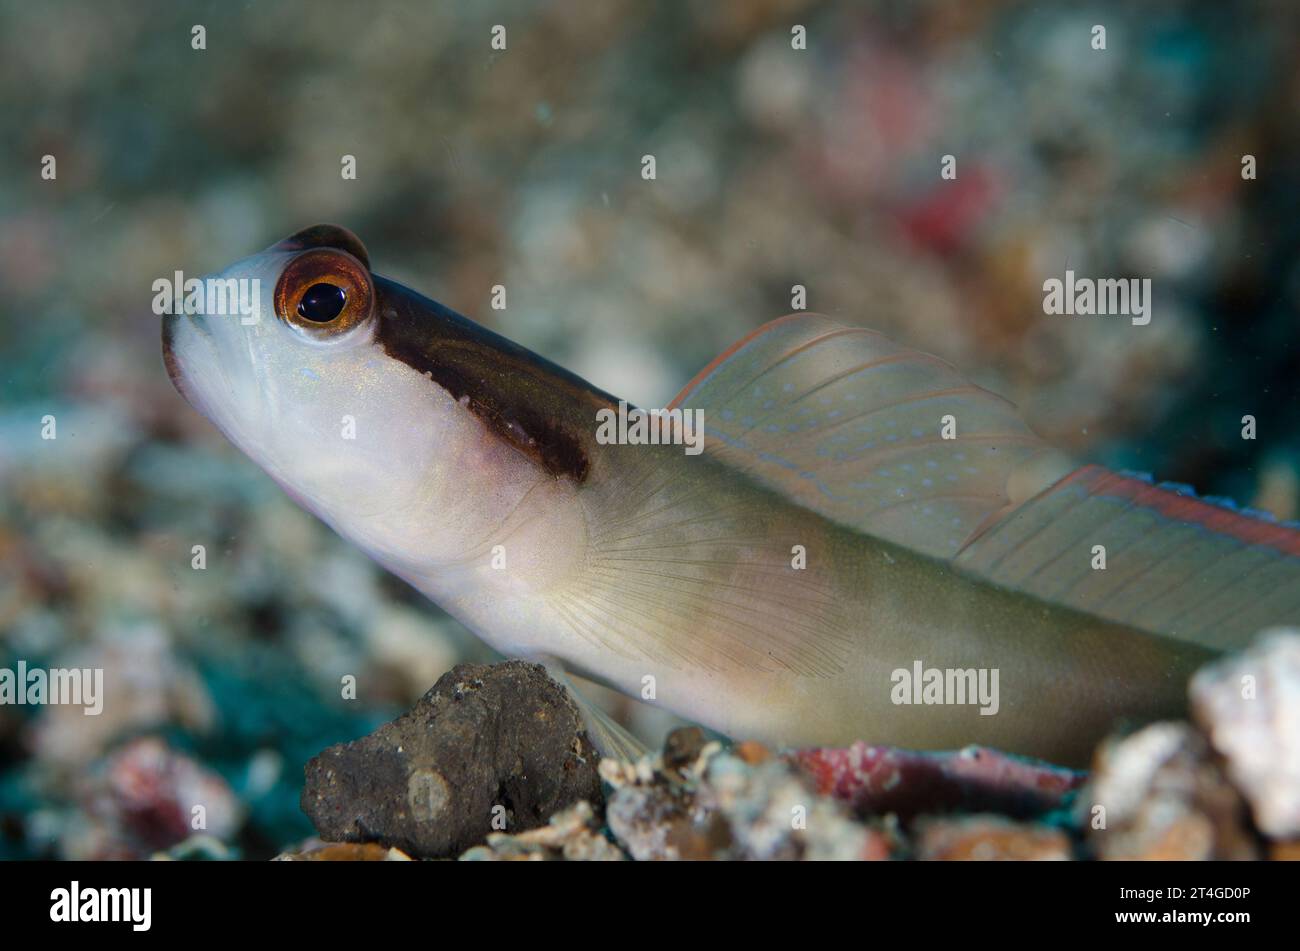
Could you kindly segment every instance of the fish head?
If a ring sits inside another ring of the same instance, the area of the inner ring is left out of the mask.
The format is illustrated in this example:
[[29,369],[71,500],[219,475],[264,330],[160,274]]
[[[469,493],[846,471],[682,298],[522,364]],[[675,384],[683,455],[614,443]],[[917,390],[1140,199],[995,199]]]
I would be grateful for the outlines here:
[[248,282],[250,304],[244,313],[165,315],[162,332],[164,359],[169,375],[184,398],[296,500],[400,576],[429,592],[433,577],[458,567],[473,574],[489,564],[494,546],[518,541],[516,571],[498,573],[497,583],[534,583],[557,563],[520,533],[526,529],[581,535],[570,504],[582,451],[545,412],[546,392],[510,369],[520,349],[446,308],[370,271],[367,251],[354,234],[336,226],[316,226],[239,261],[205,280]]
[[339,459],[352,455],[332,434],[340,433],[345,409],[373,405],[382,397],[379,386],[361,387],[360,380],[379,376],[373,353],[374,283],[364,262],[337,242],[302,248],[282,242],[202,279],[203,288],[218,286],[243,287],[242,308],[223,307],[227,298],[198,289],[200,304],[163,317],[163,354],[168,373],[180,394],[238,447],[274,475],[310,483],[309,472],[344,464],[354,476],[366,468],[363,442],[359,459]]

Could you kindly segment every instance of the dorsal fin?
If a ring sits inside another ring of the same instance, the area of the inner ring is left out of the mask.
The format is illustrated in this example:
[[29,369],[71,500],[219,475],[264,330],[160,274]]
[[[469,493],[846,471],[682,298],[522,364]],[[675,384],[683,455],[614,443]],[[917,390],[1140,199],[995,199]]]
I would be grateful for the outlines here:
[[[723,353],[680,393],[671,405],[704,409],[705,451],[800,504],[839,523],[934,556],[950,558],[975,531],[1007,509],[1045,487],[1070,468],[1022,423],[1010,402],[972,383],[939,358],[901,347],[875,331],[844,325],[817,314],[795,314],[770,322]],[[952,438],[945,438],[945,418],[950,415]]]

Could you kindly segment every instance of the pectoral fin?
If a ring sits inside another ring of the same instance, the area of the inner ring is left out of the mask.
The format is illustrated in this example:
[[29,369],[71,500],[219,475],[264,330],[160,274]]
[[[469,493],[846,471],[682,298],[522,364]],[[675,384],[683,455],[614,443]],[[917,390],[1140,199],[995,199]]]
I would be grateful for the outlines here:
[[634,763],[649,752],[647,745],[618,723],[584,694],[561,664],[553,658],[541,658],[543,663],[552,679],[566,687],[582,715],[592,742],[604,756]]

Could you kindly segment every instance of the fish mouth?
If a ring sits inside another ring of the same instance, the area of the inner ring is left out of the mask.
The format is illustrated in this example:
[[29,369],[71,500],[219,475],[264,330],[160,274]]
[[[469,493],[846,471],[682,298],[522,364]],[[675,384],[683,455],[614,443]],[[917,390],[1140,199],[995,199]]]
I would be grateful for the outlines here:
[[177,391],[191,406],[195,405],[192,395],[187,390],[184,380],[184,375],[174,348],[177,327],[182,319],[180,315],[166,314],[161,317],[161,339],[163,362],[169,378],[173,386]]
[[174,387],[193,407],[198,408],[190,392],[188,392],[184,380],[184,374],[175,351],[178,332],[183,322],[202,337],[211,338],[212,330],[203,323],[199,316],[187,313],[168,313],[161,314],[161,340],[164,365]]

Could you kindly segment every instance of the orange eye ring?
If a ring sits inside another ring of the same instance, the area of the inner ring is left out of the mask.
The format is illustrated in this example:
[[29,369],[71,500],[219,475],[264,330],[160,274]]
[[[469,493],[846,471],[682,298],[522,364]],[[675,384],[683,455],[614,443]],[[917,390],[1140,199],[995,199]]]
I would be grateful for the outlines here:
[[347,252],[329,248],[316,248],[304,252],[293,259],[282,272],[275,289],[275,311],[282,320],[317,337],[332,337],[350,330],[370,317],[373,308],[374,290],[368,269]]

